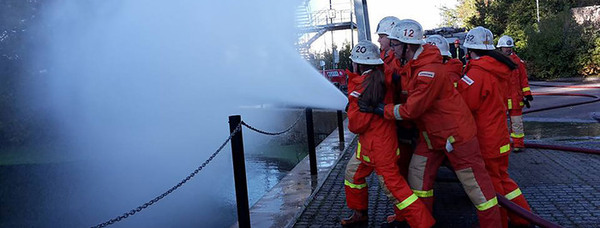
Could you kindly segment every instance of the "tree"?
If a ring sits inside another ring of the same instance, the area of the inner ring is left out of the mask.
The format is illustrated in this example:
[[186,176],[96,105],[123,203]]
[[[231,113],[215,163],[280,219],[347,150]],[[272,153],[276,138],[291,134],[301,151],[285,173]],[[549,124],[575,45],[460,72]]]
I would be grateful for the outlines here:
[[[325,69],[333,69],[333,53],[329,50],[325,50],[323,53],[314,52],[310,54],[309,62],[317,69],[321,70],[320,61],[325,61]],[[344,42],[340,51],[339,49],[339,58],[338,69],[351,69],[352,65],[352,61],[350,60],[351,50],[352,48],[350,42]],[[334,44],[334,46],[337,50],[337,45]]]

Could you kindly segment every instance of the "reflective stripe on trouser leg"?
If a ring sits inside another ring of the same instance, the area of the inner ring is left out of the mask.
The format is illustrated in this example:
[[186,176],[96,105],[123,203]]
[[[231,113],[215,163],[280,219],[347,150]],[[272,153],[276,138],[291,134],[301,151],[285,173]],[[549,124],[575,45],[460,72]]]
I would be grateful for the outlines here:
[[511,137],[516,138],[522,138],[524,137],[524,133],[522,116],[512,116],[510,117],[511,121],[511,128],[512,130]]
[[[502,156],[498,158],[490,158],[484,159],[485,165],[486,170],[487,170],[490,177],[495,190],[497,194],[505,195],[504,187],[502,183],[502,178],[501,163],[502,159],[508,159],[508,156]],[[508,218],[506,209],[500,207],[500,215],[502,227],[508,227]]]
[[513,146],[516,148],[521,148],[525,147],[524,142],[524,133],[522,115],[515,115],[510,117],[511,119],[511,138],[513,142]]
[[457,176],[461,182],[467,194],[477,209],[481,211],[486,210],[496,205],[497,205],[497,201],[496,197],[489,200],[487,200],[478,183],[473,172],[472,168],[468,168],[464,169],[455,171]]
[[384,191],[395,207],[395,213],[397,213],[397,220],[405,219],[411,227],[431,227],[435,222],[428,209],[418,198],[412,191],[405,179],[399,174],[398,166],[394,163],[385,162],[382,164],[376,162],[375,170]]
[[513,191],[505,195],[506,198],[510,200],[512,200],[521,195],[522,195],[522,193],[520,189],[521,188],[518,188]]
[[409,165],[409,171],[408,178],[409,184],[415,195],[419,196],[421,200],[426,206],[429,211],[432,212],[434,200],[433,187],[437,173],[438,168],[444,160],[446,152],[439,150],[432,150],[428,149],[425,141],[421,139],[416,148]]
[[454,146],[454,152],[446,154],[458,177],[462,184],[465,191],[471,199],[472,203],[477,206],[477,213],[480,223],[480,227],[484,228],[491,227],[500,227],[502,223],[501,220],[500,209],[495,198],[496,194],[492,181],[486,169],[480,149],[479,141],[475,138],[465,141],[463,144]]
[[366,177],[372,173],[373,169],[372,167],[367,165],[356,158],[356,153],[350,159],[347,164],[345,172],[344,188],[346,193],[346,198],[347,204],[350,209],[361,210],[366,210],[368,207],[368,186],[366,182]]
[[[509,160],[508,156],[502,156],[504,157],[495,158],[498,164],[502,178],[502,185],[504,189],[504,195],[510,200],[514,203],[518,205],[526,210],[531,211],[531,209],[525,197],[515,181],[511,179],[508,172]],[[521,225],[525,226],[529,224],[529,221],[509,211],[508,216],[510,219],[512,224],[517,225]]]
[[398,201],[400,200],[394,196],[387,187],[384,180],[383,176],[379,175],[377,175],[378,179],[383,190],[386,195],[392,202],[396,207],[399,211],[409,206],[417,200],[419,198],[414,194],[412,194],[407,198],[402,201]]
[[[425,175],[425,171],[427,163],[427,157],[422,156],[414,154],[412,157],[409,167],[409,171],[408,180],[410,186],[414,192],[425,192],[431,190],[431,196],[433,196],[433,189],[424,190],[423,188]],[[421,196],[417,194],[418,196],[423,197],[430,197],[428,196]]]

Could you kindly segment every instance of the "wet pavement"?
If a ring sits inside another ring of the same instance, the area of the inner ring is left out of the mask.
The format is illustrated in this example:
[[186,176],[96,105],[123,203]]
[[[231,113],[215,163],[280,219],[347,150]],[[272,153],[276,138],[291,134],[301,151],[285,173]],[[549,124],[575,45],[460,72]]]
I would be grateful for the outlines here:
[[[347,130],[348,121],[343,122],[345,127],[344,136],[345,143],[340,143],[338,132],[336,129],[316,147],[318,175],[314,176],[310,175],[309,157],[307,156],[276,185],[257,202],[250,209],[250,218],[252,227],[286,227],[292,225],[293,223],[303,210],[307,202],[311,200],[314,195],[314,190],[319,189],[325,182],[333,167],[337,165],[339,160],[347,151],[352,149],[350,146],[354,144],[355,135]],[[237,223],[231,227],[238,227]]]
[[[600,227],[600,155],[537,149],[527,149],[524,153],[511,153],[509,173],[518,184],[532,207],[533,212],[548,220],[565,227]],[[544,111],[525,115],[526,142],[554,144],[600,149],[600,124],[590,117],[591,112],[600,112],[600,102],[563,109]],[[355,148],[350,148],[333,168],[325,183],[319,188],[296,221],[293,227],[340,227],[339,223],[340,219],[349,216],[352,212],[346,207],[343,181],[345,166]],[[434,215],[437,221],[436,227],[475,227],[478,223],[475,210],[460,184],[454,180],[454,175],[449,169],[441,167],[435,186],[436,197],[434,208]],[[368,179],[369,189],[369,227],[379,227],[386,217],[393,213],[392,206],[381,189],[375,177],[371,175]],[[590,98],[543,96],[536,96],[533,105],[539,108],[585,100]],[[600,95],[600,89],[580,89],[532,86],[533,92],[573,92]],[[567,84],[565,83],[547,83],[551,84]]]
[[[566,227],[600,227],[600,156],[548,150],[530,149],[524,152],[511,155],[511,159],[509,171],[513,179],[518,182],[523,193],[531,205],[533,212],[548,220]],[[343,181],[345,166],[351,155],[350,149],[334,168],[329,177],[293,227],[340,227],[339,220],[351,214],[350,210],[346,207]],[[442,168],[439,173],[437,182],[434,187],[436,194],[434,209],[434,216],[437,221],[436,227],[472,227],[478,223],[474,208],[458,182],[450,181],[453,175],[448,169]],[[369,188],[369,227],[378,227],[393,210],[391,205],[381,189],[375,177],[371,176],[368,180]]]

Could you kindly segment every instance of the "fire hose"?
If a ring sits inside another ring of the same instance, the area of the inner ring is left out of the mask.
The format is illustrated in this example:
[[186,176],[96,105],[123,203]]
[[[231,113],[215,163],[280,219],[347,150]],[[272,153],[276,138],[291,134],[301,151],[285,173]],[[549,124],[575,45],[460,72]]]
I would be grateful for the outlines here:
[[600,97],[594,95],[578,93],[533,93],[534,96],[574,96],[585,97],[594,98],[593,100],[571,103],[559,105],[536,109],[523,111],[523,114],[556,109],[561,108],[569,107],[586,104],[592,103],[600,101]]
[[[561,226],[548,221],[529,211],[528,211],[499,194],[497,195],[500,205],[527,220],[533,224],[542,227],[547,227],[552,228]],[[536,109],[524,111],[523,114],[563,108],[592,103],[600,101],[600,97],[594,95],[578,93],[532,93],[536,96],[573,96],[594,98],[592,100],[584,101],[552,106]],[[525,143],[525,147],[530,148],[546,149],[593,154],[600,155],[600,150],[564,146],[529,143]],[[530,83],[530,85],[539,86],[550,87],[573,88],[577,88],[600,89],[600,86],[570,86],[548,85],[543,85]]]
[[600,86],[590,85],[552,85],[533,83],[529,83],[530,86],[547,87],[552,87],[565,88],[569,88],[586,89],[600,89]]

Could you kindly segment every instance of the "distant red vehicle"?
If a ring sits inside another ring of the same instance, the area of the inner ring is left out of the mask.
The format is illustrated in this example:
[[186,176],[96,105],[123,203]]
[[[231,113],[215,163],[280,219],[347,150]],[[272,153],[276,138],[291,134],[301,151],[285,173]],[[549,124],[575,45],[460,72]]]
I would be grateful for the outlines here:
[[344,70],[338,69],[332,69],[328,70],[325,70],[325,73],[322,71],[319,72],[322,74],[331,82],[342,91],[347,91],[347,77],[349,77],[345,74]]

